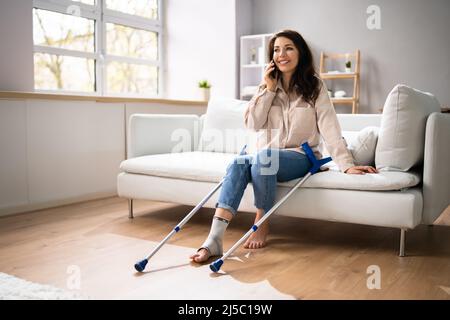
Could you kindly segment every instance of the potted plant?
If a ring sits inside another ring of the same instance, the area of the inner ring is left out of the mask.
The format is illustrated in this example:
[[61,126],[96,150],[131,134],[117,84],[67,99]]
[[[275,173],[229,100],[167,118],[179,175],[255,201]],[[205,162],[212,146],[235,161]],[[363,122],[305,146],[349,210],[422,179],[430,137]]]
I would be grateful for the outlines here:
[[210,92],[211,84],[206,80],[202,80],[198,82],[198,85],[200,90],[201,96],[204,101],[208,101],[210,97]]
[[345,72],[350,73],[351,71],[351,61],[349,60],[347,60],[345,64]]

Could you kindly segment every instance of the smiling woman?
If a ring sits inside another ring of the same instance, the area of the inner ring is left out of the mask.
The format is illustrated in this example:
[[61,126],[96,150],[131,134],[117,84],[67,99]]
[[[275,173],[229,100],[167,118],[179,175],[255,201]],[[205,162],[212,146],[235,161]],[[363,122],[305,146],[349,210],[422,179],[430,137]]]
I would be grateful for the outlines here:
[[[269,63],[264,70],[264,78],[257,91],[248,104],[244,113],[244,121],[246,128],[257,132],[256,143],[257,153],[241,154],[231,161],[227,168],[218,200],[209,235],[197,251],[190,256],[191,260],[198,263],[204,262],[212,256],[222,255],[222,241],[226,228],[237,213],[245,190],[251,181],[254,193],[254,203],[256,214],[254,231],[248,238],[244,247],[251,249],[264,248],[269,230],[268,221],[264,221],[276,206],[275,199],[278,183],[305,177],[312,165],[306,154],[315,153],[316,158],[322,158],[319,148],[320,138],[323,139],[335,162],[342,172],[352,174],[377,173],[376,169],[368,166],[355,166],[350,152],[346,147],[335,111],[329,97],[325,83],[320,79],[315,71],[311,51],[302,36],[294,30],[284,30],[275,34],[269,41],[268,54]],[[224,261],[220,259],[213,264],[211,269],[216,272]],[[310,145],[312,150],[305,149],[305,143]]]
[[283,80],[282,74],[290,74],[289,81],[282,84],[287,90],[295,88],[296,92],[302,95],[304,100],[309,103],[314,102],[318,97],[320,89],[319,84],[319,80],[316,76],[313,61],[313,57],[308,45],[302,36],[297,32],[290,30],[285,30],[278,33],[270,40],[267,53],[270,60],[274,61],[275,65],[281,72],[276,75],[276,80]]

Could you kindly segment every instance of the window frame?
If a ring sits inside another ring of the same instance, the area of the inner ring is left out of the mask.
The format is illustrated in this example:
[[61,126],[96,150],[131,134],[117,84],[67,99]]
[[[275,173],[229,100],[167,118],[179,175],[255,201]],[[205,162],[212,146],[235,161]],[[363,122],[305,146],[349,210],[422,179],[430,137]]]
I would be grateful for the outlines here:
[[[164,61],[163,59],[164,55],[163,40],[164,36],[163,25],[163,15],[162,0],[157,0],[158,8],[158,20],[155,20],[108,9],[106,9],[106,0],[96,0],[96,5],[91,5],[69,0],[33,0],[33,9],[41,9],[68,15],[67,8],[72,5],[80,7],[80,17],[94,20],[94,52],[89,52],[44,46],[34,44],[34,35],[33,38],[33,60],[35,53],[43,53],[77,57],[90,59],[94,59],[95,83],[95,91],[91,92],[80,91],[45,89],[34,89],[35,92],[63,94],[66,95],[74,95],[124,97],[153,98],[162,98],[164,90]],[[127,57],[107,54],[106,49],[106,23],[112,23],[153,32],[157,32],[157,59]],[[106,71],[107,63],[113,61],[122,62],[126,63],[148,65],[157,67],[158,86],[156,94],[144,93],[113,93],[107,92],[107,84]],[[33,80],[34,78],[34,68],[33,70]]]

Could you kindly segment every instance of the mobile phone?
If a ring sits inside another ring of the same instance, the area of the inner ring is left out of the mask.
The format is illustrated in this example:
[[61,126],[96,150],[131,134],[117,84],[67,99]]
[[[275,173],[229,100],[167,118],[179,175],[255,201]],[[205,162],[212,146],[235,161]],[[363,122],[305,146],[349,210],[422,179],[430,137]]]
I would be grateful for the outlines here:
[[278,77],[278,76],[279,71],[273,59],[270,61],[273,62],[274,69],[271,73],[270,76],[275,79],[279,78]]

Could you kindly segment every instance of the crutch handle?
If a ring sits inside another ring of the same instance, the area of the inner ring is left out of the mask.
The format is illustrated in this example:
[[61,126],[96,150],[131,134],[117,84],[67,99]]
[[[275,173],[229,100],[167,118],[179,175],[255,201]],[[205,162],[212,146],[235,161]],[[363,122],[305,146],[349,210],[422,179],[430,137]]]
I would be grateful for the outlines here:
[[301,145],[312,165],[311,169],[308,171],[312,174],[314,174],[319,171],[321,166],[333,160],[332,159],[331,157],[324,158],[319,160],[317,160],[312,150],[308,144],[307,142],[306,142]]

